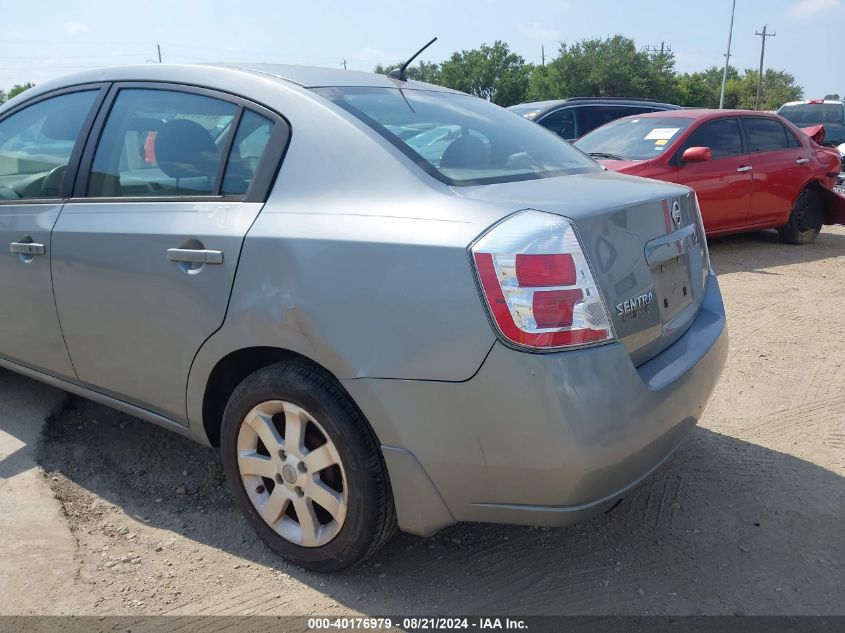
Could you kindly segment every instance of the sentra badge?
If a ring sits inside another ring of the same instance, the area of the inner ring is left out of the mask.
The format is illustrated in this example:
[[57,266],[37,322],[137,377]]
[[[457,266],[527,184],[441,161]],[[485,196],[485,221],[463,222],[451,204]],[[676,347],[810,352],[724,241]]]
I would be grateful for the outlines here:
[[644,313],[650,312],[655,302],[654,290],[649,292],[639,295],[616,305],[617,312],[617,316],[622,318],[623,322],[637,317]]

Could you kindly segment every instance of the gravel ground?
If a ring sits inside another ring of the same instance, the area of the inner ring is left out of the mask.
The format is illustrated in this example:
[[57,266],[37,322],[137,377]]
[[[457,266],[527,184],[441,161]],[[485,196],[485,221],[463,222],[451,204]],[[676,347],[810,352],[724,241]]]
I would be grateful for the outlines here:
[[845,614],[845,278],[845,227],[827,228],[814,246],[781,246],[774,231],[713,240],[710,248],[727,305],[731,343],[729,361],[716,395],[699,427],[662,469],[610,514],[563,530],[460,524],[428,540],[401,534],[366,564],[339,575],[315,575],[281,561],[257,540],[230,500],[216,452],[89,401],[70,397],[45,426],[37,457],[78,544],[70,612],[80,614],[322,614],[475,613],[564,614]]

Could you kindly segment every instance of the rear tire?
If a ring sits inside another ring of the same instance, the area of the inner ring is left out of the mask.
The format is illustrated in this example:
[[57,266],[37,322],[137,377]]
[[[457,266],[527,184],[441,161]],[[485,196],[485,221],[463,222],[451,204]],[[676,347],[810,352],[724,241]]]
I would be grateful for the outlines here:
[[786,225],[778,229],[781,241],[791,244],[802,245],[813,243],[817,237],[823,224],[824,210],[822,202],[818,194],[810,189],[805,189],[800,194],[793,208]]
[[397,530],[393,498],[378,442],[368,424],[350,398],[330,375],[308,363],[295,361],[276,364],[253,373],[236,388],[225,409],[221,431],[221,452],[224,468],[238,506],[264,542],[283,557],[305,568],[320,572],[339,571],[359,562],[384,545]]

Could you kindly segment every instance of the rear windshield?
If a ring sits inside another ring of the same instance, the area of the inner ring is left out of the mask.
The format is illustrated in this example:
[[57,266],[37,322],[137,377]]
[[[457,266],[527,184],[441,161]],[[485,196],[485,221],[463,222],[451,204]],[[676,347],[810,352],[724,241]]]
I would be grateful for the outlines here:
[[591,132],[575,142],[575,146],[585,153],[597,159],[634,160],[645,160],[658,156],[674,143],[694,120],[690,118],[670,117],[630,117],[611,122]]
[[831,103],[827,104],[800,104],[783,106],[777,113],[782,116],[794,124],[799,127],[804,127],[821,124],[829,124],[842,125],[845,121],[845,105],[837,103]]
[[551,177],[600,169],[597,165],[564,141],[540,126],[486,101],[465,95],[434,91],[352,87],[313,89],[364,122],[400,149],[426,171],[443,182],[454,185],[473,185]]

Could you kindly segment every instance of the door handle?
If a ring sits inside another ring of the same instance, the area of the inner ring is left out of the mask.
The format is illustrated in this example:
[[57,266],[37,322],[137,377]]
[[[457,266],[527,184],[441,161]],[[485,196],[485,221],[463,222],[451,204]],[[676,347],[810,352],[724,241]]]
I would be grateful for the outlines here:
[[741,166],[736,169],[736,171],[740,173],[744,173],[748,172],[752,170],[752,166]]
[[37,255],[45,255],[45,247],[43,244],[31,242],[12,242],[10,245],[10,252],[16,254],[32,256]]
[[809,158],[802,157],[795,160],[795,164],[800,165],[802,165],[810,162]]
[[181,262],[205,264],[222,264],[224,257],[223,252],[218,250],[198,249],[189,249],[173,248],[167,250],[167,260],[174,262]]

